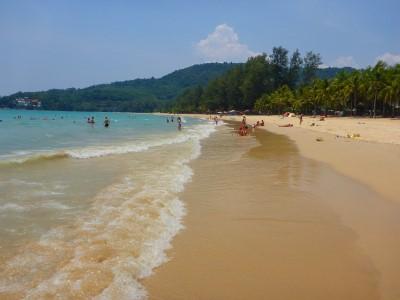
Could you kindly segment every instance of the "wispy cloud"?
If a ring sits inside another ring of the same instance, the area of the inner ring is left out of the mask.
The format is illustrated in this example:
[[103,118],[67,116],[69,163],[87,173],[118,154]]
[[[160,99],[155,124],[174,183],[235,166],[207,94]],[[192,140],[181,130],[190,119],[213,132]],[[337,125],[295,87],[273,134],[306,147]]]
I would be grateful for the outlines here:
[[390,53],[387,52],[382,55],[377,57],[375,62],[382,61],[388,64],[389,65],[393,65],[400,64],[400,54],[396,54]]
[[234,30],[234,29],[226,24],[221,24],[216,27],[214,31],[207,36],[207,38],[200,40],[196,45],[196,50],[200,56],[204,58],[207,61],[214,61],[218,62],[229,61],[245,61],[248,57],[257,55],[258,53],[251,51],[247,45],[240,43],[238,35]]
[[334,61],[332,65],[336,67],[352,67],[357,68],[359,67],[355,60],[352,56],[340,56]]
[[359,65],[358,65],[353,57],[354,56],[340,56],[330,63],[326,64],[323,64],[319,67],[321,68],[336,67],[340,68],[344,67],[348,67],[359,68]]

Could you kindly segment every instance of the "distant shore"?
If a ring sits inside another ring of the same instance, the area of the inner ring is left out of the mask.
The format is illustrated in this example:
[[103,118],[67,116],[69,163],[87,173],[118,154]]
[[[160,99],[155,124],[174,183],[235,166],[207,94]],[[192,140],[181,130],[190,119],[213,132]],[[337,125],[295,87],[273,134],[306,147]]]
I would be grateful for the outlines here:
[[[397,299],[400,292],[400,241],[394,237],[400,235],[400,186],[397,181],[400,176],[400,155],[399,120],[379,119],[334,118],[321,121],[306,117],[301,127],[297,118],[281,118],[277,116],[247,116],[248,124],[264,119],[266,126],[257,128],[247,138],[236,135],[237,124],[228,133],[225,127],[204,143],[203,155],[193,163],[194,178],[182,195],[182,200],[188,205],[188,214],[184,222],[187,229],[175,239],[170,253],[171,261],[155,271],[155,275],[143,282],[150,292],[150,299],[243,299],[243,297],[281,299]],[[222,120],[238,122],[241,116],[225,116]],[[209,115],[182,115],[207,119]],[[293,127],[278,127],[291,122]],[[321,126],[309,126],[312,121]],[[361,137],[346,137],[355,133]]]

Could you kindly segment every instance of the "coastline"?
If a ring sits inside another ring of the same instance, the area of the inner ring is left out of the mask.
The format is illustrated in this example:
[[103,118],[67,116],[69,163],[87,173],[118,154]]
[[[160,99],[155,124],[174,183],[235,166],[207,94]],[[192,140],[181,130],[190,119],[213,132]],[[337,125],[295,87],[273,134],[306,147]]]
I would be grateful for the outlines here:
[[[256,129],[256,137],[237,138],[232,132],[210,138],[204,142],[204,154],[193,163],[194,175],[193,182],[188,184],[181,197],[188,207],[188,214],[184,222],[186,229],[175,238],[169,254],[172,260],[155,271],[155,275],[143,280],[151,299],[235,299],[269,297],[273,299],[350,299],[397,299],[400,293],[400,287],[397,279],[400,275],[400,243],[392,238],[400,233],[399,219],[400,211],[398,200],[399,189],[395,182],[399,161],[393,160],[399,153],[398,145],[374,143],[338,138],[334,135],[298,128],[280,128],[267,121],[265,127],[268,131]],[[277,159],[283,163],[276,174],[271,176],[271,168]],[[323,136],[323,142],[315,142],[317,137]]]
[[[303,123],[300,127],[298,118],[287,118],[281,119],[280,116],[251,115],[247,117],[247,124],[253,124],[260,120],[265,120],[265,126],[257,128],[286,136],[295,142],[302,156],[327,164],[336,171],[342,174],[369,186],[379,193],[393,201],[400,202],[400,186],[397,179],[400,175],[400,119],[343,118],[327,118],[323,122],[311,117],[305,117]],[[241,116],[223,116],[222,121],[241,122]],[[198,114],[183,114],[183,116],[206,119],[210,115]],[[352,134],[356,133],[360,134],[360,138],[348,138],[342,134],[346,132]],[[294,127],[279,127],[279,125],[291,123]],[[320,126],[308,126],[312,122]],[[316,138],[322,138],[322,142],[318,142]]]

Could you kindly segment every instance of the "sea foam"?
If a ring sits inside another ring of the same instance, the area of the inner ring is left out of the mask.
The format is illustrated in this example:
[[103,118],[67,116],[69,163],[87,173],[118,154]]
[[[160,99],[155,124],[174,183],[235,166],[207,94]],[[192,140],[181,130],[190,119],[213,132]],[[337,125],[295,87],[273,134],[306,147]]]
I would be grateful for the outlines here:
[[[141,284],[140,279],[150,276],[155,268],[168,260],[165,250],[171,247],[171,240],[183,227],[182,220],[185,214],[185,207],[178,194],[191,179],[193,172],[188,163],[200,155],[201,151],[200,141],[217,129],[211,123],[190,128],[177,137],[150,142],[146,145],[147,149],[161,147],[160,151],[169,151],[169,161],[164,161],[159,166],[157,161],[148,167],[149,171],[138,176],[134,168],[131,175],[127,175],[98,193],[93,200],[91,209],[72,226],[55,228],[43,236],[38,243],[29,244],[26,249],[9,261],[0,276],[0,296],[18,295],[26,299],[39,299],[57,297],[66,298],[123,299],[143,299],[147,297],[147,292]],[[101,149],[100,153],[87,149],[82,152],[68,153],[72,157],[82,159],[106,155],[112,155],[134,151],[142,146],[138,148]],[[38,272],[44,268],[43,273]]]

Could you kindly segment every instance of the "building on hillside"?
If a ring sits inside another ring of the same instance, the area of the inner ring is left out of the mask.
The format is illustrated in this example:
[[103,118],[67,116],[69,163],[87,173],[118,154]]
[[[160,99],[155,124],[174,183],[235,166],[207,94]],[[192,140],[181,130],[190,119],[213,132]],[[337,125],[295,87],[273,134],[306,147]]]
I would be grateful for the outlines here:
[[21,98],[16,98],[15,101],[16,105],[20,107],[33,108],[40,108],[41,106],[41,101],[37,99],[33,99],[28,97],[25,97]]

